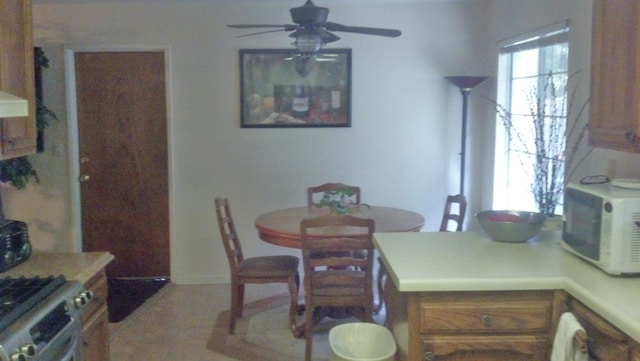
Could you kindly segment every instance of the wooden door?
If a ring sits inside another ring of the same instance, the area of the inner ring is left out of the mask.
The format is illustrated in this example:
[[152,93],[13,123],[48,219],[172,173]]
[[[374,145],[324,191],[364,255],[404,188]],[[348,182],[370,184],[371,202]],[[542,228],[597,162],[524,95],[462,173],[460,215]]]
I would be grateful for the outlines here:
[[82,239],[84,251],[108,251],[115,255],[115,261],[107,267],[108,277],[169,277],[169,250],[168,169],[166,96],[165,71],[165,55],[163,51],[127,52],[76,52],[75,58],[80,170]]

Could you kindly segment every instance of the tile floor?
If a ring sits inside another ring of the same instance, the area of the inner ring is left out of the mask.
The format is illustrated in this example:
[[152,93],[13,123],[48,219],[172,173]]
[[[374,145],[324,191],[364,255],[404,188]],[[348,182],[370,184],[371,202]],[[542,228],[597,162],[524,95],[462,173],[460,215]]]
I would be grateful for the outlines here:
[[[210,361],[221,361],[236,360],[207,349],[206,345],[209,338],[218,313],[229,308],[229,284],[213,285],[182,285],[168,284],[131,315],[119,323],[110,323],[110,345],[112,361],[155,361],[159,360]],[[251,285],[246,287],[245,302],[249,302],[280,293],[287,292],[286,286],[281,284]]]

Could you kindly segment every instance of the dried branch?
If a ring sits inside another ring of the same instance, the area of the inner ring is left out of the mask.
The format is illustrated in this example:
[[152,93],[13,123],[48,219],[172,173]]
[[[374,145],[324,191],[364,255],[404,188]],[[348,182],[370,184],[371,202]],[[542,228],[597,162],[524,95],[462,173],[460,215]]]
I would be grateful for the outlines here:
[[[592,146],[574,165],[580,144],[586,135],[588,125],[579,122],[588,106],[589,99],[578,108],[578,114],[572,119],[577,87],[569,93],[569,83],[578,72],[559,80],[561,84],[557,84],[558,73],[549,72],[546,76],[542,90],[535,86],[530,89],[525,96],[528,103],[528,114],[515,115],[508,109],[492,100],[497,114],[511,139],[512,149],[520,154],[519,161],[528,177],[533,180],[530,186],[536,204],[540,212],[549,215],[554,215],[556,206],[560,203],[565,188],[568,181],[576,170],[593,150]],[[514,118],[521,118],[530,122],[532,134],[525,132],[519,127],[514,124]],[[571,146],[566,148],[569,141]]]

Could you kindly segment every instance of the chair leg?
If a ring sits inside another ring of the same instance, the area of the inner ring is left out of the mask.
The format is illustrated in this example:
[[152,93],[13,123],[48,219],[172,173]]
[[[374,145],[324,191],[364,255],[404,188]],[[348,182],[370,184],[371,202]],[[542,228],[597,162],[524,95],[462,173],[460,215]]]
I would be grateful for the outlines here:
[[238,300],[238,305],[237,312],[238,310],[237,317],[240,318],[243,316],[244,294],[245,296],[245,285],[243,284],[239,284],[238,287],[238,297],[237,302]]
[[313,327],[313,318],[314,310],[311,306],[310,298],[306,298],[306,305],[307,307],[305,311],[305,342],[306,340],[305,349],[305,361],[312,361],[312,349]]
[[378,300],[378,304],[374,306],[373,310],[373,314],[378,315],[381,310],[383,306],[384,302],[384,279],[387,275],[386,269],[379,257],[378,260],[379,266],[377,276]]
[[298,307],[297,302],[298,297],[299,275],[296,273],[295,277],[289,278],[288,282],[288,286],[290,294],[290,308],[289,312],[290,324],[291,329],[295,338],[296,332],[296,320],[295,318]]
[[239,285],[233,284],[231,286],[231,307],[229,315],[229,319],[228,332],[230,334],[234,334],[235,330],[235,326],[236,320],[238,313],[238,293]]

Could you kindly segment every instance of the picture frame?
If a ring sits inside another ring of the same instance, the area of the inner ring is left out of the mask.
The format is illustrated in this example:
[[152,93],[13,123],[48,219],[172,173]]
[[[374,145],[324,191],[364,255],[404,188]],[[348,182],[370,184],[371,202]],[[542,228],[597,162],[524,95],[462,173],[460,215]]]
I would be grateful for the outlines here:
[[295,49],[239,49],[241,83],[240,106],[242,128],[304,128],[351,127],[351,49],[324,49],[313,56],[298,54]]

